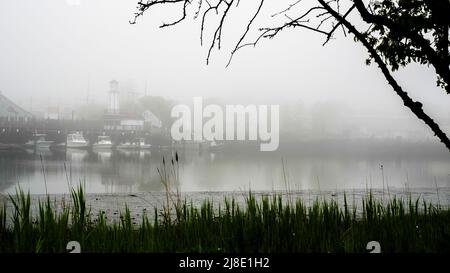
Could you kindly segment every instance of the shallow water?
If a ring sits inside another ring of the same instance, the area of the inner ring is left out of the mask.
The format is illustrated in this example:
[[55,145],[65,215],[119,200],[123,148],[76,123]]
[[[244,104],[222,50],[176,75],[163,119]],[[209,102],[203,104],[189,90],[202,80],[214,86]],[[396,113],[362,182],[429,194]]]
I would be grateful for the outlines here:
[[[163,192],[143,192],[139,193],[89,194],[85,195],[86,203],[94,220],[100,214],[104,214],[108,223],[119,223],[120,215],[124,213],[125,207],[129,209],[132,221],[136,225],[140,224],[144,215],[153,221],[155,214],[155,209],[158,214],[163,213],[164,208],[167,208],[167,195]],[[275,195],[281,198],[283,203],[293,205],[299,200],[307,207],[312,206],[315,201],[336,202],[340,208],[344,209],[344,197],[347,201],[347,205],[351,212],[355,206],[357,216],[362,216],[362,199],[368,197],[368,191],[364,190],[341,191],[337,192],[324,190],[318,191],[308,190],[300,191],[251,191],[257,202],[262,200],[263,196],[271,198]],[[393,188],[388,191],[374,189],[370,191],[374,199],[386,204],[394,198],[408,206],[410,199],[413,205],[419,200],[418,207],[423,210],[423,203],[432,204],[437,208],[446,209],[450,208],[450,187],[437,188],[419,188],[410,190]],[[173,191],[169,196],[169,205],[175,218],[174,204],[177,200],[186,201],[188,206],[192,205],[198,208],[206,201],[210,201],[213,205],[213,209],[217,212],[221,207],[223,210],[225,198],[229,200],[233,199],[240,208],[244,210],[249,192],[245,191],[231,191],[209,192],[190,192],[177,194]],[[55,194],[49,196],[53,207],[58,211],[64,206],[72,204],[71,197],[66,194]],[[31,209],[34,220],[38,215],[38,203],[46,200],[46,195],[35,194],[31,196]],[[8,214],[12,215],[14,209],[9,197],[0,194],[0,204],[6,204]],[[11,218],[8,218],[8,225],[12,225]]]

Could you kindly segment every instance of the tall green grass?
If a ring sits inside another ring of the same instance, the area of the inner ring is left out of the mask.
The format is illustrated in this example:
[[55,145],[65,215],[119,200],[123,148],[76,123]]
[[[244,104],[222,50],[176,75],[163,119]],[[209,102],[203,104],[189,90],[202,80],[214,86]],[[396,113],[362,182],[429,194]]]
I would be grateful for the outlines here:
[[42,202],[38,202],[38,212],[33,220],[30,193],[26,194],[19,189],[16,195],[10,197],[12,208],[7,210],[6,205],[0,206],[0,252],[66,252],[66,244],[70,241],[80,241],[82,252],[229,252],[237,253],[306,252],[367,252],[366,245],[369,241],[380,241],[382,252],[450,252],[450,210],[440,209],[424,201],[408,199],[404,200],[395,198],[385,203],[375,199],[370,191],[363,200],[361,213],[357,213],[356,207],[349,208],[346,197],[342,208],[334,201],[317,200],[310,206],[306,206],[301,199],[285,203],[280,195],[264,196],[258,199],[250,192],[246,198],[245,205],[240,207],[235,200],[225,198],[224,202],[216,207],[209,201],[204,201],[200,207],[196,207],[186,200],[178,200],[172,207],[172,211],[165,209],[160,212],[155,208],[152,217],[147,217],[144,211],[140,224],[134,225],[130,211],[127,206],[114,224],[108,224],[103,213],[92,216],[86,204],[83,187],[72,190],[72,205],[63,205],[56,209],[56,204],[48,197]]

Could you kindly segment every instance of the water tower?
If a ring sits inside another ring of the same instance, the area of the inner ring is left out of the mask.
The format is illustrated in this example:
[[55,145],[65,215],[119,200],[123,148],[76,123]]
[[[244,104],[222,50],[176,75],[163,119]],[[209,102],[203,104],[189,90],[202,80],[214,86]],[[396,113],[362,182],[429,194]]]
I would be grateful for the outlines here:
[[108,83],[110,83],[109,98],[109,102],[108,113],[111,114],[119,114],[119,95],[118,82],[115,80],[113,80]]

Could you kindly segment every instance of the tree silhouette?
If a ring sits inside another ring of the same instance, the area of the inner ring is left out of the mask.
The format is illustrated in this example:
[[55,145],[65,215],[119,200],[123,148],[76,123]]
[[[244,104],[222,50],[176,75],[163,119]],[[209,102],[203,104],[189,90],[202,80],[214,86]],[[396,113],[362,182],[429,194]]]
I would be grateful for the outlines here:
[[[247,37],[253,26],[255,19],[260,16],[265,0],[260,0],[254,11],[249,18],[240,37],[231,52],[227,67],[231,62],[233,57],[239,49],[249,46],[256,46],[262,39],[273,38],[283,30],[289,28],[301,28],[324,35],[325,40],[323,45],[327,44],[335,35],[338,31],[342,31],[345,37],[349,33],[353,35],[355,40],[363,45],[369,53],[367,64],[375,62],[394,91],[402,100],[405,106],[427,125],[446,147],[450,152],[450,140],[435,121],[423,111],[422,103],[413,100],[394,78],[392,72],[411,63],[416,63],[433,67],[436,71],[437,83],[446,93],[450,95],[450,59],[449,48],[450,0],[382,0],[376,1],[350,0],[321,0],[313,1],[313,5],[308,5],[302,0],[297,0],[271,16],[273,18],[282,16],[284,20],[280,25],[258,28],[258,37],[248,43]],[[217,16],[218,22],[214,27],[213,36],[210,43],[206,59],[208,65],[213,48],[221,49],[222,32],[227,18],[232,10],[239,8],[240,0],[148,0],[138,2],[137,11],[134,18],[130,23],[134,24],[139,17],[144,15],[151,7],[158,5],[180,5],[182,12],[179,18],[169,23],[161,24],[161,28],[172,26],[185,20],[189,13],[193,14],[194,19],[201,18],[200,43],[204,44],[204,30],[209,16],[213,15]]]
[[150,109],[161,121],[162,122],[162,126],[166,128],[170,128],[170,124],[174,121],[170,114],[172,107],[176,104],[172,101],[159,96],[145,96],[140,99],[140,101],[141,105],[146,109]]

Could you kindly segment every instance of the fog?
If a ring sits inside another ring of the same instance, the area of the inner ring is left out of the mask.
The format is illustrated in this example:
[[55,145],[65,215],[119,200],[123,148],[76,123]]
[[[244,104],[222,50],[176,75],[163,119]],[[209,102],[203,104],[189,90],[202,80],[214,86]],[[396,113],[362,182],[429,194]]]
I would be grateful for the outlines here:
[[[281,104],[281,114],[299,103],[310,117],[319,107],[322,114],[318,119],[325,119],[339,113],[343,120],[350,116],[359,118],[359,123],[370,127],[371,121],[360,117],[402,117],[399,123],[383,122],[387,130],[392,130],[401,123],[406,130],[413,129],[429,138],[433,135],[403,105],[401,101],[390,87],[377,67],[364,65],[367,54],[364,48],[350,37],[345,38],[341,33],[326,46],[321,46],[325,38],[307,30],[293,29],[281,32],[275,39],[261,41],[256,48],[249,47],[238,52],[229,67],[225,67],[235,41],[245,31],[245,24],[232,23],[224,26],[224,45],[221,50],[213,49],[210,64],[205,65],[209,42],[200,47],[200,19],[194,20],[190,17],[183,23],[170,28],[160,29],[159,25],[180,15],[180,9],[157,7],[142,17],[133,25],[129,23],[134,17],[137,0],[82,0],[78,1],[54,0],[0,1],[0,91],[26,109],[34,110],[51,106],[75,107],[87,103],[105,104],[107,99],[108,82],[113,79],[119,81],[122,91],[132,91],[140,95],[161,96],[178,101],[190,101],[195,95],[228,102]],[[411,65],[394,75],[413,98],[423,101],[425,111],[442,124],[445,131],[449,133],[450,97],[436,86],[434,69],[416,65]],[[285,6],[278,1],[272,0],[265,7],[266,18]],[[250,16],[259,2],[247,1],[241,8],[241,14]],[[245,17],[240,17],[237,22],[245,22]]]

